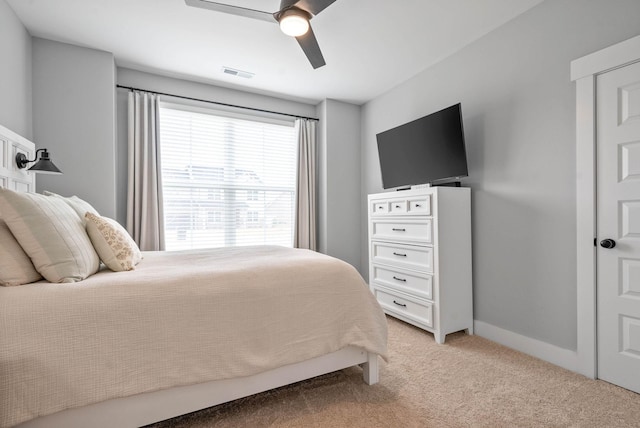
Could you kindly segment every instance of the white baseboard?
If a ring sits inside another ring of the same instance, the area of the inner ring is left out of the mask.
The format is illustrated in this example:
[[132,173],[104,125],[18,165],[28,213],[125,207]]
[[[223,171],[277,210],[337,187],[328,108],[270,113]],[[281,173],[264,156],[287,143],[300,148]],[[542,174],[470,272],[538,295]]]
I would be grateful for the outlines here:
[[575,372],[579,372],[578,356],[576,351],[569,350],[544,342],[515,333],[478,320],[474,320],[474,334],[508,347],[551,363]]

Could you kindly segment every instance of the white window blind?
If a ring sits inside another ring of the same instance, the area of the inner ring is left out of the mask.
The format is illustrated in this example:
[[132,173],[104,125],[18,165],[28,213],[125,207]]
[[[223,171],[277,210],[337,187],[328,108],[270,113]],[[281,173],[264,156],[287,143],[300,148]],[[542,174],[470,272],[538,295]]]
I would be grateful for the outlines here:
[[296,146],[293,124],[279,124],[202,112],[166,107],[160,107],[160,137],[166,249],[173,250],[267,244],[292,246],[293,242],[296,177]]

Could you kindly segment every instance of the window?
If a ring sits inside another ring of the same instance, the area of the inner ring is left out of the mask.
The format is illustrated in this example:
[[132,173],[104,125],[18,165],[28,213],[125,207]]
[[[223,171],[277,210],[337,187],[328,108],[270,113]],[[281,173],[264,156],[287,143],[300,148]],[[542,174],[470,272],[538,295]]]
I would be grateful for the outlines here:
[[293,242],[297,152],[293,123],[269,121],[259,118],[251,119],[219,113],[165,105],[160,108],[160,138],[166,250],[175,250],[231,246],[272,244],[292,247]]

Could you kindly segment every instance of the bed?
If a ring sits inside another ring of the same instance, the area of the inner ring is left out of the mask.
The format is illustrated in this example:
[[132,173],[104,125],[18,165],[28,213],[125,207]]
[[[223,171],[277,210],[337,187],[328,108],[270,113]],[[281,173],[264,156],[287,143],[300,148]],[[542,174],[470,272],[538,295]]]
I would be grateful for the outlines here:
[[[343,261],[311,251],[269,246],[170,252],[145,252],[133,271],[114,272],[104,267],[80,282],[52,283],[43,280],[14,287],[0,287],[0,427],[141,426],[354,365],[363,367],[363,380],[370,385],[378,381],[378,356],[386,358],[386,322],[382,311],[355,269]],[[0,187],[23,191],[33,191],[33,177],[4,163],[0,168]],[[0,129],[0,142],[4,142],[2,160],[11,159],[17,149],[31,154],[34,145],[5,129]]]

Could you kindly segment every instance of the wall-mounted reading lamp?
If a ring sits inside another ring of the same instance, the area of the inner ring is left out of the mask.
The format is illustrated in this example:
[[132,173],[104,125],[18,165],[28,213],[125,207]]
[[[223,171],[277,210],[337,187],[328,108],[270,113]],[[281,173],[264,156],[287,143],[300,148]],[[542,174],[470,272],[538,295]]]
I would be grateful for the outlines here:
[[[18,168],[21,169],[25,168],[28,164],[32,162],[37,162],[32,166],[28,170],[38,173],[51,174],[62,174],[62,171],[58,168],[55,165],[49,158],[49,152],[45,149],[38,149],[35,153],[35,158],[29,161],[24,153],[17,153],[15,158]],[[38,158],[38,152],[42,152],[39,161]]]

